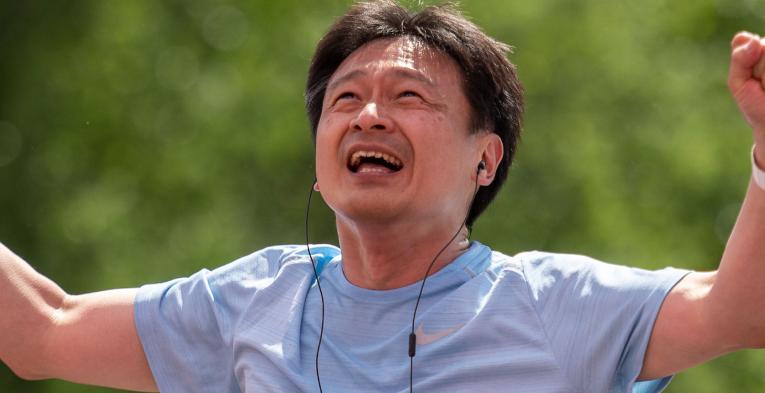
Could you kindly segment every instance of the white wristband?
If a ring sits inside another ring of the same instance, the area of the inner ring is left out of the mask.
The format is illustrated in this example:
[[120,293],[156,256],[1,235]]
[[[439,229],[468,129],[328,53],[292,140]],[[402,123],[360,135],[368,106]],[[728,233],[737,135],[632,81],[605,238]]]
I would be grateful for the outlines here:
[[755,156],[755,150],[756,144],[752,150],[752,177],[755,183],[761,190],[765,191],[765,170],[759,167],[756,161]]

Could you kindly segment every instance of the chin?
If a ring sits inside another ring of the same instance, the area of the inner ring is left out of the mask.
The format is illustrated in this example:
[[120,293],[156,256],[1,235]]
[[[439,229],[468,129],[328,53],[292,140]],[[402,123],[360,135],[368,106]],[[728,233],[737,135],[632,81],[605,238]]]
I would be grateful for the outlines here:
[[405,208],[399,204],[388,201],[382,201],[381,198],[366,198],[361,200],[346,200],[344,203],[334,204],[327,203],[335,213],[339,220],[345,220],[354,223],[374,222],[375,223],[384,223],[393,221],[405,214]]

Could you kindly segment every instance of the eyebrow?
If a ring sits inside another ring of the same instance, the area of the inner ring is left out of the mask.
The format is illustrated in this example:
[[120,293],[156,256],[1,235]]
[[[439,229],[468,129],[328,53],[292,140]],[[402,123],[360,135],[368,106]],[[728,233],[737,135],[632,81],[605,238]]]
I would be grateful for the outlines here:
[[[418,72],[403,68],[399,68],[391,71],[391,72],[395,77],[414,80],[425,84],[429,86],[434,86],[435,84],[431,79]],[[330,91],[334,89],[339,85],[345,82],[367,75],[367,72],[363,70],[354,70],[336,79],[329,84],[326,91]]]

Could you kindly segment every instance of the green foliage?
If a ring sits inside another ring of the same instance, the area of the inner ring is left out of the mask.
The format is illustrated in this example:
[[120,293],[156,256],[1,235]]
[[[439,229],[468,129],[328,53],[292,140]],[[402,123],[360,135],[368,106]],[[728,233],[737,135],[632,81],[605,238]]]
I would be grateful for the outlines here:
[[[0,10],[0,240],[70,292],[77,293],[162,281],[223,263],[272,243],[302,243],[302,219],[307,191],[313,176],[313,152],[302,104],[302,86],[313,47],[330,22],[348,6],[348,1],[102,1],[3,1]],[[492,35],[515,46],[514,60],[528,95],[523,142],[506,188],[477,224],[473,237],[507,253],[530,249],[584,253],[612,262],[655,268],[670,265],[694,269],[715,269],[748,181],[749,132],[725,88],[730,39],[738,29],[762,30],[764,0],[705,0],[539,0],[532,2],[486,0],[463,3],[468,14]],[[765,354],[754,351],[729,356],[680,374],[667,392],[759,391],[764,384]],[[5,392],[111,392],[56,381],[23,382],[2,368],[0,384]],[[337,242],[331,212],[317,203],[311,230],[314,242]]]

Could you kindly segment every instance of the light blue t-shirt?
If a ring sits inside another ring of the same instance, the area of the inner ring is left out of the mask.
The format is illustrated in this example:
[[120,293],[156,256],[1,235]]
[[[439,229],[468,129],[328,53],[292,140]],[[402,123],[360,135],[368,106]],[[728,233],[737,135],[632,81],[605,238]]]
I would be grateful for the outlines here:
[[[655,319],[665,295],[688,272],[671,268],[651,271],[607,264],[583,256],[534,252],[506,256],[474,241],[466,252],[427,280],[416,321],[418,342],[414,366],[414,392],[501,392],[530,393],[660,392],[670,379],[636,384]],[[135,300],[135,319],[141,341],[161,393],[222,392],[318,392],[314,365],[320,322],[320,299],[305,246],[276,246],[259,251],[212,271],[203,270],[189,277],[142,287]],[[393,290],[369,290],[352,285],[343,275],[340,250],[331,246],[312,246],[315,259],[326,264],[321,275],[326,314],[319,366],[324,393],[368,392],[409,392],[408,336],[419,283]]]

